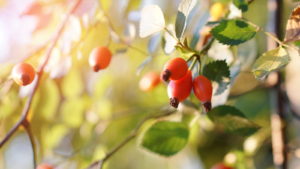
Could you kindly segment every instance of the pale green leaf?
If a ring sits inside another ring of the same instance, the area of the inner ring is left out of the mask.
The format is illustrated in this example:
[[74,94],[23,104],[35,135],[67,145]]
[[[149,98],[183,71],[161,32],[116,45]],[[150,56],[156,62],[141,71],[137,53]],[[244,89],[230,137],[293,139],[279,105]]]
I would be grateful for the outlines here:
[[141,38],[143,38],[152,34],[160,31],[165,28],[165,23],[164,16],[159,6],[155,5],[151,5],[144,7],[141,12],[140,30],[139,34]]
[[[164,33],[164,37],[163,48],[164,50],[167,55],[171,54],[174,50],[176,48],[174,48],[178,42],[177,41],[177,40],[172,37],[174,36],[172,36],[167,32]],[[173,24],[169,24],[167,27],[167,28],[171,33],[172,34],[174,35],[175,33],[175,28]]]
[[153,54],[158,46],[160,41],[161,36],[161,32],[159,32],[154,34],[153,34],[150,39],[148,43],[148,50],[150,54]]
[[234,134],[245,136],[248,136],[253,134],[261,128],[256,124],[248,120],[242,112],[234,107],[225,105],[224,105],[213,108],[210,112],[207,113],[207,114],[211,120],[215,123],[216,127],[217,127],[229,133]]
[[137,77],[138,76],[144,68],[152,59],[152,57],[150,56],[146,58],[143,62],[138,68],[136,72]]
[[134,24],[132,23],[128,23],[125,28],[123,32],[122,38],[124,42],[128,45],[130,45],[133,41],[136,35],[136,29]]
[[178,10],[176,20],[175,26],[176,36],[179,40],[180,39],[184,32],[187,24],[187,19],[189,14],[196,4],[197,2],[197,0],[183,0],[180,4]]
[[259,81],[263,81],[270,72],[279,68],[289,63],[290,59],[290,57],[288,53],[284,48],[280,47],[279,47],[275,49],[267,52],[258,58],[253,66],[252,72]]

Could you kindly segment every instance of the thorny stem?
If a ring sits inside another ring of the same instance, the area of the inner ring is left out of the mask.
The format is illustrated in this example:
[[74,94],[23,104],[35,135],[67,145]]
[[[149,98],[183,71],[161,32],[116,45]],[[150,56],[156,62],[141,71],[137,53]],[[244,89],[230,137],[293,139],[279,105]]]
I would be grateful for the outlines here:
[[[31,131],[29,128],[30,125],[29,124],[27,120],[28,113],[32,102],[33,97],[38,87],[41,77],[43,74],[43,70],[48,61],[55,46],[63,30],[63,29],[67,22],[69,17],[78,6],[80,4],[81,0],[77,0],[77,2],[75,3],[68,9],[66,17],[63,19],[54,35],[53,34],[53,38],[54,36],[52,44],[48,49],[46,53],[46,58],[43,64],[40,68],[37,74],[38,74],[37,81],[35,84],[34,89],[31,94],[30,94],[25,106],[24,107],[21,116],[19,120],[13,127],[1,142],[0,144],[0,148],[6,143],[17,130],[21,125],[26,129],[29,135],[32,146],[33,144],[33,149],[35,149],[35,142],[32,135]],[[35,150],[34,152],[34,156],[36,156]]]
[[99,165],[99,169],[102,169],[103,165],[103,163],[107,160],[115,153],[125,145],[131,140],[137,136],[139,130],[146,121],[153,118],[157,119],[158,118],[170,115],[174,113],[175,111],[173,110],[171,111],[167,111],[162,114],[150,115],[152,116],[147,117],[140,122],[136,127],[122,142],[109,152],[106,155],[103,159],[95,162],[90,165],[87,169],[91,169],[92,168]]

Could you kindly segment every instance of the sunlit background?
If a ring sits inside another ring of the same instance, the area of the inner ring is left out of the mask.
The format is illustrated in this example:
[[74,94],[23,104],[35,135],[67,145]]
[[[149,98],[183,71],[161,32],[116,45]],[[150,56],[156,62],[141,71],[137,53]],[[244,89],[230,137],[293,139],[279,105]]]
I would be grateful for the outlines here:
[[[138,37],[140,11],[145,5],[156,4],[160,6],[165,16],[166,25],[175,23],[178,5],[182,0],[102,0],[102,8],[98,0],[84,0],[71,16],[53,51],[29,112],[29,118],[37,145],[37,163],[48,163],[59,169],[72,169],[85,168],[93,162],[102,158],[128,135],[143,118],[158,111],[160,107],[168,104],[169,100],[166,89],[166,85],[162,83],[149,92],[140,91],[139,82],[142,76],[149,71],[161,72],[166,61],[173,57],[180,56],[180,52],[174,51],[169,57],[165,54],[160,44],[162,34],[156,35],[153,51],[148,51],[148,42],[151,37],[142,39]],[[139,146],[144,130],[156,121],[150,119],[142,127],[141,133],[112,156],[105,164],[104,168],[111,169],[207,169],[221,161],[230,164],[236,163],[236,169],[274,169],[274,165],[272,152],[271,115],[274,108],[272,101],[272,87],[277,81],[277,74],[270,74],[267,80],[263,83],[257,81],[251,72],[255,59],[268,50],[267,36],[260,32],[255,38],[232,49],[215,41],[208,53],[208,61],[225,59],[230,66],[232,82],[226,91],[220,95],[214,96],[212,102],[213,106],[225,104],[233,105],[243,112],[249,119],[262,127],[257,133],[248,138],[227,134],[217,129],[207,116],[203,116],[192,126],[188,144],[181,152],[169,158],[157,155]],[[45,58],[45,52],[59,23],[65,16],[66,11],[74,1],[70,0],[0,0],[0,136],[1,140],[18,120],[28,95],[32,92],[34,83],[25,87],[20,87],[12,81],[10,72],[16,63],[25,62],[30,63],[37,70]],[[288,147],[289,169],[297,169],[300,165],[300,107],[300,58],[296,51],[290,50],[291,61],[284,71],[285,81],[281,87],[290,103],[285,106]],[[0,169],[33,169],[33,156],[29,138],[24,129],[20,128],[0,150]],[[190,14],[186,34],[189,42],[198,40],[200,31],[210,17],[209,9],[214,2],[229,2],[225,0],[198,0],[196,7]],[[93,72],[88,63],[88,55],[94,47],[106,44],[110,38],[109,48],[114,55],[108,68],[97,73]],[[254,0],[243,17],[264,28],[270,20],[268,16],[268,0]],[[175,114],[165,119],[175,121],[189,121],[194,112],[182,105]],[[283,30],[292,9],[299,4],[284,0],[283,13]],[[111,31],[107,25],[107,19],[102,10],[106,12],[115,30]],[[153,59],[142,69],[138,67],[151,55]],[[188,99],[200,105],[194,95]],[[230,9],[233,15],[238,15],[238,9]]]

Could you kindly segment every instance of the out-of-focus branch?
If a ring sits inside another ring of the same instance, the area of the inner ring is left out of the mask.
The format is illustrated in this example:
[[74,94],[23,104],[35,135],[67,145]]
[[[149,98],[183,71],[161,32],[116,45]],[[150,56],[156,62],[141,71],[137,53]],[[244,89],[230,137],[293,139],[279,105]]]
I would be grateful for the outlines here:
[[34,138],[34,136],[30,127],[30,124],[27,120],[26,128],[24,123],[23,125],[25,128],[27,132],[31,143],[33,156],[33,160],[34,168],[36,168],[37,158],[36,146]]
[[148,117],[147,117],[141,121],[131,133],[118,145],[113,149],[107,153],[105,157],[103,159],[92,163],[87,169],[92,169],[94,167],[99,166],[98,168],[102,169],[103,165],[103,163],[107,160],[115,153],[120,149],[127,143],[134,138],[135,138],[138,133],[139,130],[144,123],[148,120],[154,118],[158,118],[170,115],[174,113],[175,111],[173,110],[171,111],[165,111],[164,113],[160,114],[152,115]]
[[38,76],[35,78],[38,78],[36,83],[35,84],[34,89],[30,95],[23,109],[21,116],[19,120],[13,127],[1,142],[0,144],[0,148],[6,143],[17,130],[19,126],[23,126],[27,131],[30,137],[31,144],[32,144],[34,149],[35,142],[31,133],[29,122],[28,123],[27,117],[32,101],[32,100],[37,89],[42,75],[43,75],[43,71],[45,66],[46,65],[57,42],[60,36],[63,31],[63,29],[67,22],[69,17],[78,6],[82,0],[78,0],[69,8],[65,17],[61,22],[56,32],[53,34],[53,38],[50,38],[53,40],[51,45],[48,49],[46,53],[46,58],[44,62],[40,68],[39,67]]
[[[121,42],[122,43],[127,46],[127,47],[132,49],[146,56],[150,56],[148,55],[150,54],[144,51],[139,49],[140,48],[135,47],[130,44],[126,43],[122,38],[122,37],[117,34],[116,34],[120,40]],[[108,28],[114,32],[116,32],[110,19],[107,14],[103,9],[103,7],[102,0],[99,0],[103,13],[107,20],[107,24]]]
[[[282,122],[284,123],[286,119],[285,114],[284,105],[285,107],[285,100],[282,93],[281,86],[283,79],[280,72],[277,72],[278,80],[276,85],[270,90],[271,111],[271,115],[272,137],[273,161],[276,167],[282,169],[287,169],[287,160],[288,160],[286,148],[286,141],[287,143],[286,136],[287,136],[286,131],[286,126],[283,126]],[[274,5],[268,5],[269,15],[268,31],[275,33],[275,39],[271,36],[269,36],[278,42],[282,37],[282,16],[283,0],[268,0],[268,4],[276,4]],[[268,50],[272,50],[277,46],[271,44],[276,42],[269,40]],[[283,45],[280,42],[279,45]]]

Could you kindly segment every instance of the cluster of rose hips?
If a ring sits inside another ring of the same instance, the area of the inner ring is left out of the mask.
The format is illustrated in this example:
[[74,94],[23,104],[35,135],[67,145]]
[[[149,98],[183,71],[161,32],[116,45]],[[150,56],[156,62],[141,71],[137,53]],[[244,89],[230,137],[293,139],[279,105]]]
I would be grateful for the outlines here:
[[[161,78],[165,81],[170,81],[168,85],[168,95],[170,99],[170,105],[177,109],[178,104],[188,98],[193,88],[193,90],[195,95],[202,104],[206,111],[210,111],[211,109],[212,86],[210,80],[204,76],[199,75],[193,80],[191,71],[188,69],[188,65],[186,61],[179,57],[171,59],[165,64],[163,73]],[[89,63],[92,68],[97,73],[99,70],[107,68],[111,61],[112,55],[110,51],[107,47],[103,46],[99,46],[94,48],[90,54],[89,59]],[[25,86],[29,84],[34,80],[35,76],[35,71],[32,66],[26,63],[20,63],[13,68],[12,74],[15,82],[20,85]],[[160,83],[160,79],[156,72],[149,72],[144,76],[140,82],[140,88],[145,91],[149,90]]]
[[[99,70],[107,68],[110,63],[112,56],[112,55],[108,48],[104,46],[101,46],[94,48],[90,54],[89,59],[89,63],[95,72],[98,72]],[[16,65],[15,65],[12,71],[12,76],[15,82],[20,85],[25,86],[26,86],[32,83],[35,78],[35,71],[33,67],[30,64],[26,63],[20,63]]]
[[171,59],[165,64],[164,69],[162,74],[162,78],[165,82],[166,81],[170,80],[167,91],[168,93],[170,104],[172,107],[177,108],[179,103],[183,101],[188,98],[193,88],[194,93],[198,100],[202,103],[203,107],[206,111],[210,111],[211,109],[212,86],[212,85],[209,79],[204,76],[200,75],[199,75],[193,79],[192,76],[191,70],[188,69],[188,65],[186,61],[181,58],[178,57]]

